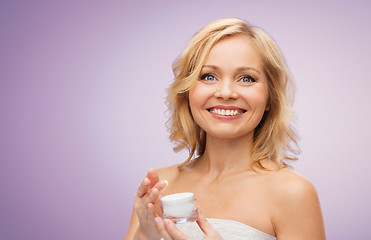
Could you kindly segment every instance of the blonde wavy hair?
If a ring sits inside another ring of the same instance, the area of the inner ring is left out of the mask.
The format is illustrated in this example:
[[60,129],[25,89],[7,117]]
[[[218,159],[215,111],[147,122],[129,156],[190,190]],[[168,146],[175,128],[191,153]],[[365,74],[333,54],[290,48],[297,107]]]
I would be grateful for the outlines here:
[[298,152],[295,132],[290,124],[294,116],[291,106],[294,94],[292,83],[285,61],[278,47],[268,34],[258,27],[252,27],[242,20],[237,18],[228,18],[214,21],[204,27],[194,35],[181,55],[173,62],[173,71],[175,79],[168,91],[167,104],[171,115],[168,121],[168,125],[170,132],[170,140],[175,144],[174,151],[179,151],[185,149],[189,150],[189,156],[179,167],[187,165],[194,157],[200,156],[205,152],[206,138],[206,134],[204,130],[200,128],[193,118],[189,106],[189,91],[195,81],[199,79],[200,72],[212,47],[220,40],[229,36],[240,34],[247,36],[258,51],[261,57],[264,72],[268,80],[269,98],[268,102],[270,107],[264,114],[261,121],[254,131],[253,144],[251,155],[252,160],[249,164],[252,169],[265,169],[260,160],[269,159],[275,162],[279,169],[287,165],[287,160],[297,160],[296,156]]

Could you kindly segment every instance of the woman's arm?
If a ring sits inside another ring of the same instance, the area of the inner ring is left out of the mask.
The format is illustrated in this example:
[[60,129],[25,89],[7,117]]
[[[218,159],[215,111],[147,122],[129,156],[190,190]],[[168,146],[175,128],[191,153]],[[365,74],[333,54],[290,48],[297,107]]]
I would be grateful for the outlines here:
[[314,240],[322,240],[326,239],[323,219],[319,199],[316,191],[313,185],[306,179],[298,175],[294,175],[284,179],[275,194],[275,202],[273,212],[273,222],[278,240],[296,240],[300,239],[303,240],[307,239]]
[[139,223],[137,216],[134,209],[133,210],[131,217],[130,224],[126,235],[124,239],[125,240],[133,240],[134,238],[135,233],[138,227]]

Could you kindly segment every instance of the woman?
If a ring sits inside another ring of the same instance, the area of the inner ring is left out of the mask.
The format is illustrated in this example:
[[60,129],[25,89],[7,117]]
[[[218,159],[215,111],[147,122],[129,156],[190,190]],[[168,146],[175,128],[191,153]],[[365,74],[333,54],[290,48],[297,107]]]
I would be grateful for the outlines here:
[[[290,80],[284,60],[274,41],[263,30],[248,25],[240,19],[220,19],[209,24],[196,33],[173,67],[175,80],[169,90],[168,102],[172,115],[170,121],[171,140],[177,144],[175,150],[188,149],[190,154],[184,163],[157,170],[150,169],[138,188],[132,217],[126,239],[224,239],[311,239],[326,239],[319,201],[316,191],[310,182],[292,170],[285,161],[295,159],[295,151],[290,144],[296,144],[295,135],[290,126],[292,115],[288,93]],[[170,221],[162,219],[157,209],[160,196],[180,192],[193,192],[197,199],[199,220],[190,227],[181,224],[177,226]],[[166,188],[165,178],[169,184]]]

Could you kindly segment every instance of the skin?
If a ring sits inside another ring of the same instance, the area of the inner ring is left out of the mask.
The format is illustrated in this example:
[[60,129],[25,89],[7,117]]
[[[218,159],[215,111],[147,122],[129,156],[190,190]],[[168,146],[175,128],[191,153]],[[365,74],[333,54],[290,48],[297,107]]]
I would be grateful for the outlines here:
[[[223,38],[211,50],[200,75],[200,80],[193,85],[189,93],[189,98],[192,115],[201,128],[205,130],[207,137],[205,153],[200,157],[183,168],[179,168],[175,165],[157,170],[149,169],[146,177],[138,188],[134,209],[126,240],[133,239],[191,239],[186,236],[171,222],[160,218],[159,200],[161,196],[179,192],[193,192],[196,197],[199,208],[199,218],[198,225],[205,234],[205,239],[222,239],[218,232],[210,225],[205,217],[210,218],[230,219],[246,224],[281,240],[298,239],[325,239],[325,232],[319,200],[315,189],[311,183],[288,167],[277,170],[277,165],[268,159],[261,162],[269,170],[256,172],[249,168],[250,154],[253,143],[253,134],[265,111],[269,111],[268,100],[268,86],[266,77],[258,54],[247,37],[240,35]],[[230,119],[220,119],[208,110],[216,106],[232,106],[245,111],[238,118]],[[167,179],[170,185],[165,188],[165,184],[161,179]]]

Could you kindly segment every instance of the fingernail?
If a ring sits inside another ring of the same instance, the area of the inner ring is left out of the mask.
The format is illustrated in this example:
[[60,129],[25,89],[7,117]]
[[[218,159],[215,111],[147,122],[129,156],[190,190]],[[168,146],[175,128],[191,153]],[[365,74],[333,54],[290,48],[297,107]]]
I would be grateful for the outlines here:
[[164,187],[167,187],[169,183],[168,182],[167,180],[162,180],[165,182],[166,186]]
[[150,179],[146,178],[144,180],[144,185],[147,186],[148,186],[149,182],[149,180]]
[[160,218],[158,217],[157,217],[154,219],[157,224],[160,224],[161,222]]

